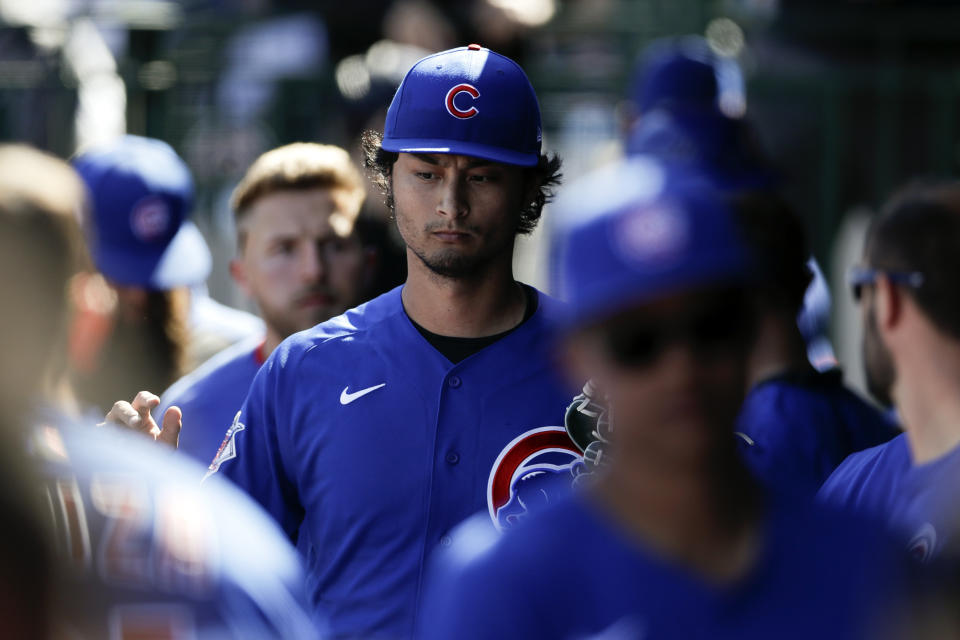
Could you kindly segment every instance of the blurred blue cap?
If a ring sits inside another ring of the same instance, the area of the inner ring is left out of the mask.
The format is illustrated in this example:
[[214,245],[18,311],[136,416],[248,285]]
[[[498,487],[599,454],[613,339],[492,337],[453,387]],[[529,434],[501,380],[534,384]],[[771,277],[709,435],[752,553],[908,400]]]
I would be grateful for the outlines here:
[[646,304],[673,293],[708,286],[746,284],[751,275],[749,251],[740,238],[733,216],[709,181],[694,173],[672,170],[650,158],[638,157],[594,172],[570,186],[554,209],[555,225],[553,274],[555,289],[570,305],[568,322],[571,327],[580,326],[634,306]]
[[625,147],[626,155],[653,155],[666,164],[698,171],[709,177],[717,187],[724,190],[765,189],[777,186],[780,177],[764,154],[753,130],[745,120],[728,117],[718,110],[690,110],[674,111],[658,108],[644,114],[629,132]]
[[702,38],[689,37],[677,40],[673,39],[655,43],[649,47],[635,72],[631,98],[641,113],[657,107],[709,109],[717,109],[719,93],[714,54]]
[[393,152],[444,153],[466,155],[512,165],[535,166],[539,161],[541,146],[541,123],[539,105],[533,88],[523,70],[512,60],[478,45],[470,45],[431,55],[418,61],[407,74],[393,97],[386,118],[382,149]]
[[193,206],[193,183],[187,166],[169,145],[159,140],[127,135],[107,144],[86,150],[74,158],[73,165],[87,185],[90,195],[90,215],[85,224],[89,247],[97,269],[116,284],[159,290],[196,285],[205,281],[211,270],[211,254],[199,230],[187,219]]

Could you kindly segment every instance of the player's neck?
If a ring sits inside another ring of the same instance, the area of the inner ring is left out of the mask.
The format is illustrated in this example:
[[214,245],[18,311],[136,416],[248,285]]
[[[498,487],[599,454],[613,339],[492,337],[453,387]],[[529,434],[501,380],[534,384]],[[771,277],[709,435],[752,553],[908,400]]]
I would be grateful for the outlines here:
[[441,335],[455,337],[486,337],[507,331],[521,323],[526,307],[526,297],[522,288],[514,279],[512,271],[512,259],[506,259],[490,265],[488,269],[472,278],[450,278],[439,276],[424,265],[421,260],[408,250],[408,276],[402,292],[404,308],[412,320],[429,331]]
[[707,579],[716,582],[730,582],[742,577],[752,567],[758,547],[759,492],[736,455],[735,449],[698,468],[672,468],[654,463],[612,463],[609,473],[598,481],[595,492],[599,499],[643,546],[695,570]]
[[791,318],[775,313],[759,314],[754,335],[754,342],[751,348],[748,365],[748,380],[750,388],[763,381],[789,372],[810,368],[802,338]]
[[937,459],[960,445],[960,344],[940,344],[922,353],[914,352],[897,366],[897,381],[894,386],[893,396],[907,436],[913,462],[918,465]]
[[266,331],[263,343],[259,348],[259,357],[263,359],[267,359],[286,337],[268,325]]

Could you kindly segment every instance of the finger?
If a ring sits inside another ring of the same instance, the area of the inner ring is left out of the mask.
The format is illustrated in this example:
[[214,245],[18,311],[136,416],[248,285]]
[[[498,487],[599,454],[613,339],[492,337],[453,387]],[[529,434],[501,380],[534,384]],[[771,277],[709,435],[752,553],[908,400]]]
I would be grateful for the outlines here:
[[160,398],[154,394],[148,391],[140,391],[133,400],[132,404],[133,408],[143,415],[145,411],[150,412],[160,404]]
[[182,411],[177,407],[174,406],[167,409],[162,419],[163,427],[157,439],[175,448],[178,448],[179,437],[182,427]]
[[131,406],[136,410],[139,416],[139,430],[150,435],[155,439],[160,435],[160,429],[151,415],[151,411],[159,405],[160,399],[155,395],[147,391],[140,391],[135,398]]
[[139,413],[133,408],[131,404],[125,401],[117,401],[107,414],[105,418],[105,422],[113,423],[130,429],[139,430],[141,423],[141,418]]

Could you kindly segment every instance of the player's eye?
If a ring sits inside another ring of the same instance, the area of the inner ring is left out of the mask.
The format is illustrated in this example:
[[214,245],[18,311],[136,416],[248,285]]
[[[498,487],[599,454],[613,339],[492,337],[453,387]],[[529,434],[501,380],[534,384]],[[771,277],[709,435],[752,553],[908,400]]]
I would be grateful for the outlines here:
[[346,252],[351,245],[347,240],[339,238],[336,238],[320,242],[320,249],[324,256],[334,256]]
[[280,241],[274,244],[271,253],[279,255],[292,255],[295,250],[295,242],[291,240],[287,240],[285,241]]
[[474,174],[469,177],[469,181],[477,183],[487,183],[492,182],[496,179],[493,176],[485,174]]
[[429,180],[433,179],[436,175],[432,172],[426,171],[418,171],[414,173],[418,177],[424,180]]

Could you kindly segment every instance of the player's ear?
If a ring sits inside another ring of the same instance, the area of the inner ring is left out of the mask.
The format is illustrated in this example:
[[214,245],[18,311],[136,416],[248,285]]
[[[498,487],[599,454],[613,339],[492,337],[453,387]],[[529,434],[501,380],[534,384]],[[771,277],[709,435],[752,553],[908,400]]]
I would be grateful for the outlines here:
[[252,294],[249,286],[249,282],[244,262],[239,258],[235,258],[230,261],[229,268],[231,276],[237,285],[246,295],[251,296]]
[[877,327],[883,332],[887,332],[896,328],[901,322],[903,315],[903,294],[889,279],[886,275],[880,274],[877,279],[875,286],[874,313],[876,317]]

